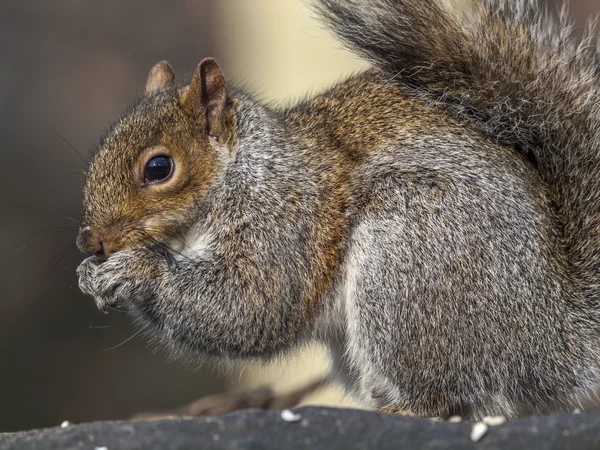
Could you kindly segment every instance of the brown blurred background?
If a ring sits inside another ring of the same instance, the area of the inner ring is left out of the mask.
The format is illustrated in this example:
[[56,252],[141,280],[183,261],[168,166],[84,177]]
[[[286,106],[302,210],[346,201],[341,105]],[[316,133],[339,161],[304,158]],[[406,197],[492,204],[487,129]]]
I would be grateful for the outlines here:
[[[0,194],[1,202],[0,259],[0,431],[59,425],[65,419],[75,422],[123,418],[139,411],[176,406],[206,394],[262,384],[275,384],[278,389],[286,390],[327,372],[322,349],[311,347],[298,356],[264,368],[250,367],[224,373],[209,365],[198,368],[167,360],[167,354],[146,345],[123,315],[115,312],[105,316],[95,310],[92,300],[78,293],[75,269],[81,258],[74,246],[79,209],[84,160],[109,122],[141,91],[149,68],[158,61],[167,58],[179,73],[189,73],[204,56],[216,56],[230,77],[253,87],[266,100],[289,101],[325,86],[365,65],[347,53],[320,28],[300,0],[178,0],[171,2],[152,0],[105,1],[57,0],[50,2],[27,0],[3,0],[0,4]],[[352,404],[335,386],[308,400],[313,403]],[[600,6],[596,0],[572,0],[572,7],[580,23]]]

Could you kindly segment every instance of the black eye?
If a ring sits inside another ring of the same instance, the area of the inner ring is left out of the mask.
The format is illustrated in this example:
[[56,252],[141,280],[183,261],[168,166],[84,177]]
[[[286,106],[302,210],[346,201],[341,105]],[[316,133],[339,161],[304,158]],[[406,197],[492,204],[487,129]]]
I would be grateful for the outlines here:
[[162,181],[166,179],[171,175],[173,168],[173,161],[169,157],[163,156],[157,156],[148,161],[146,165],[145,170],[144,179],[145,183],[153,183]]

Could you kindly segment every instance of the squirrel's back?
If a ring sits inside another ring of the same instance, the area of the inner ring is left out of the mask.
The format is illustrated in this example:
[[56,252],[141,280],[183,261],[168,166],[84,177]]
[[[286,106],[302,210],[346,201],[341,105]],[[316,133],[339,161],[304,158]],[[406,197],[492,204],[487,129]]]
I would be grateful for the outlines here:
[[472,9],[463,14],[445,10],[440,0],[375,0],[371,2],[331,0],[316,0],[316,7],[329,25],[352,49],[365,56],[386,73],[391,81],[410,87],[415,93],[473,122],[481,132],[500,143],[510,145],[534,162],[553,193],[563,225],[569,263],[570,276],[594,303],[600,299],[600,105],[600,67],[597,56],[590,50],[593,36],[589,33],[576,45],[564,9],[557,22],[533,0],[474,0]]

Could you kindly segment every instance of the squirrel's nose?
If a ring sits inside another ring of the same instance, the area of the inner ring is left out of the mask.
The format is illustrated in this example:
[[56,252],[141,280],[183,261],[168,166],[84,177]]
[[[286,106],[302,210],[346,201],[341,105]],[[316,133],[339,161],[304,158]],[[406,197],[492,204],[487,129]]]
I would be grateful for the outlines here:
[[105,256],[105,252],[104,243],[100,235],[96,232],[89,226],[84,226],[86,227],[81,228],[76,242],[78,249],[82,252],[89,255]]

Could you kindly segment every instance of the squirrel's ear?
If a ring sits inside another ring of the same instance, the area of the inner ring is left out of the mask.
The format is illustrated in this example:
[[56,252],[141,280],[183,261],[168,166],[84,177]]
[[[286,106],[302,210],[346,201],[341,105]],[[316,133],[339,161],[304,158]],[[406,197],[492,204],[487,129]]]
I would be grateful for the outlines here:
[[161,61],[152,67],[148,76],[145,87],[145,94],[148,95],[159,91],[165,89],[173,84],[175,75],[173,70],[167,61]]
[[190,84],[179,91],[179,99],[181,107],[189,114],[197,117],[198,114],[205,114],[206,125],[209,136],[214,137],[221,141],[231,132],[232,116],[230,103],[228,99],[227,85],[222,70],[215,60],[211,58],[206,58],[196,68]]

